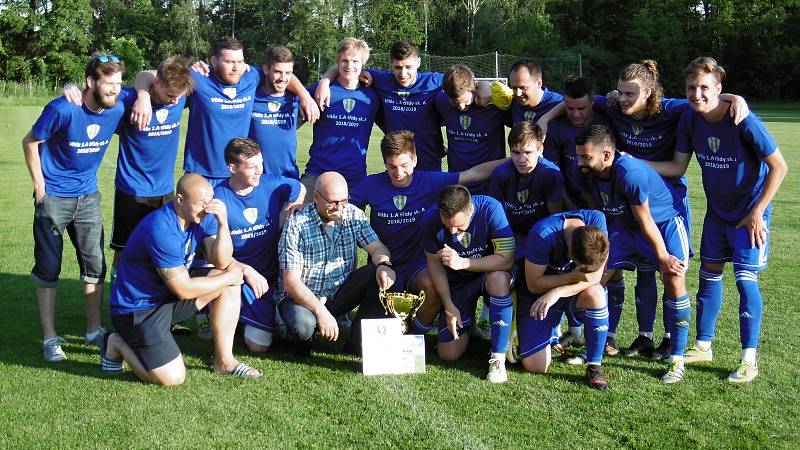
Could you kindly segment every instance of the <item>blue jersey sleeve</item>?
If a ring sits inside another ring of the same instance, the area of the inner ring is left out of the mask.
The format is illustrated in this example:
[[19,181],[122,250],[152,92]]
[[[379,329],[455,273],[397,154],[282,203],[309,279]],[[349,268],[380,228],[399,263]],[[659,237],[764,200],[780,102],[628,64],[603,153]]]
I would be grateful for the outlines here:
[[176,242],[173,235],[166,233],[153,233],[149,238],[150,242],[146,247],[154,266],[158,269],[164,269],[185,266],[186,262],[186,256],[181,242]]
[[494,253],[514,253],[515,247],[513,231],[504,210],[499,202],[491,202],[489,206],[489,226],[490,236],[494,249]]
[[33,136],[39,141],[44,141],[50,139],[63,125],[63,118],[57,106],[56,99],[45,106],[45,107],[37,120],[32,127]]
[[439,233],[443,232],[441,221],[439,215],[438,208],[434,207],[427,210],[422,220],[422,245],[425,252],[433,254],[437,253],[442,247],[441,239],[437,238]]
[[695,113],[690,109],[683,112],[678,123],[678,126],[676,134],[676,152],[683,153],[692,153],[692,120]]
[[370,191],[370,181],[372,177],[368,176],[362,180],[350,194],[350,203],[360,209],[364,210],[368,203],[368,194]]
[[740,127],[741,137],[748,147],[755,152],[759,159],[764,159],[768,157],[776,151],[778,147],[777,143],[771,135],[766,129],[762,121],[752,114],[745,118]]
[[549,262],[550,254],[550,246],[545,236],[543,236],[547,229],[544,225],[548,222],[546,221],[541,221],[533,226],[528,235],[526,243],[526,259],[534,264],[546,266]]
[[562,172],[556,167],[554,170],[548,171],[548,186],[545,192],[546,201],[551,202],[558,202],[562,201],[564,186],[564,178]]
[[394,82],[395,80],[394,76],[391,72],[387,71],[372,69],[367,69],[367,72],[371,75],[374,88],[384,90],[392,90],[394,86]]

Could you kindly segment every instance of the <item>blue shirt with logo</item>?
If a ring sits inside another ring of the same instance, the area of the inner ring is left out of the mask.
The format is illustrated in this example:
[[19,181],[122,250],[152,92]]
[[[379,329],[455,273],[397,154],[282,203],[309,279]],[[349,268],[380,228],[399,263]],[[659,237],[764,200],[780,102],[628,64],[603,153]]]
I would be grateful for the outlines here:
[[535,265],[547,266],[546,273],[551,274],[564,273],[572,271],[574,266],[570,257],[566,240],[564,234],[564,224],[567,219],[579,219],[586,225],[594,225],[607,234],[606,217],[598,210],[578,210],[554,214],[536,223],[530,231],[526,244],[526,259]]
[[296,160],[297,142],[297,129],[299,121],[299,100],[294,94],[287,92],[282,96],[276,96],[265,94],[261,89],[257,89],[253,106],[249,132],[249,137],[254,140],[260,145],[264,161],[264,172],[276,174],[295,179],[299,179],[299,171]]
[[536,123],[539,119],[553,108],[558,105],[564,100],[561,94],[550,91],[545,87],[543,90],[543,95],[541,100],[535,107],[522,106],[517,101],[513,101],[511,106],[512,122],[515,123],[526,121],[532,123]]

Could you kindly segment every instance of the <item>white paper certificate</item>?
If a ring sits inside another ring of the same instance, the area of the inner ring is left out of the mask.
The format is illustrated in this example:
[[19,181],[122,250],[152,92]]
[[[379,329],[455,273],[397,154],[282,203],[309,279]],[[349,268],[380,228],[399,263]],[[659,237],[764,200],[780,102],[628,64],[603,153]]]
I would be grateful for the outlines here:
[[402,335],[401,330],[401,324],[400,319],[394,318],[387,319],[368,319],[362,320],[362,351],[363,371],[364,375],[402,374],[413,373],[425,373],[425,350],[424,335]]

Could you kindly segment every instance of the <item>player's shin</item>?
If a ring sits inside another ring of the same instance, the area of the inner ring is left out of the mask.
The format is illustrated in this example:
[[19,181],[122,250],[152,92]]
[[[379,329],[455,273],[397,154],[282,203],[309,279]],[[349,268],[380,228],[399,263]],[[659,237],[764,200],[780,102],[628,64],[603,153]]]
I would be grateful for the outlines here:
[[511,294],[501,297],[497,297],[493,296],[490,298],[489,313],[491,324],[491,348],[492,356],[499,355],[500,358],[505,359],[505,353],[511,330],[511,325],[513,318],[513,304]]
[[758,345],[762,316],[762,299],[758,283],[757,272],[748,270],[735,269],[736,284],[740,297],[739,315],[740,327],[740,337],[743,349],[754,349],[749,353],[753,353],[752,358]]
[[658,293],[654,271],[637,271],[637,282],[635,287],[636,309],[636,313],[639,329],[639,333],[646,336],[651,339],[653,334],[656,312]]
[[723,294],[723,275],[721,271],[715,271],[701,268],[699,272],[699,286],[697,296],[697,327],[696,325],[697,340],[710,343],[714,336],[715,332],[716,322],[721,309]]
[[671,360],[683,359],[685,350],[688,340],[688,335],[691,316],[691,311],[688,293],[677,297],[665,296],[668,324],[670,330]]
[[588,364],[593,364],[600,365],[602,358],[605,344],[609,328],[609,311],[608,307],[604,306],[600,308],[588,308],[577,313],[583,314],[584,330],[584,334],[586,349],[586,360]]

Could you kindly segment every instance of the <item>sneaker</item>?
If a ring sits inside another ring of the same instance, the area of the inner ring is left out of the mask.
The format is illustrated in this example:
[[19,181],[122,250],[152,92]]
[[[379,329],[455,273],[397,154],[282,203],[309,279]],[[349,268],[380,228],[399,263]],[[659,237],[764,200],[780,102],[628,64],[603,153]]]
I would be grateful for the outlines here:
[[604,349],[604,353],[609,356],[617,356],[620,352],[619,348],[616,342],[614,337],[607,337]]
[[664,375],[660,378],[662,382],[669,384],[677,383],[683,380],[684,376],[685,366],[683,361],[676,361],[670,363],[668,370]]
[[486,378],[489,382],[494,383],[503,383],[507,381],[507,374],[503,359],[499,359],[493,358],[489,360],[489,368],[488,373]]
[[737,370],[732,373],[726,380],[731,383],[740,384],[747,383],[751,381],[759,374],[759,370],[756,363],[752,363],[742,360]]
[[213,337],[209,322],[208,314],[197,314],[195,317],[197,325],[197,337],[201,339],[209,340]]
[[608,383],[603,376],[602,369],[599,365],[588,365],[586,370],[585,379],[588,385],[594,389],[603,390],[608,387]]
[[660,360],[669,359],[671,352],[671,344],[669,338],[663,337],[659,345],[654,351],[651,357],[656,360]]
[[43,353],[45,361],[52,362],[56,362],[63,361],[67,359],[66,355],[61,346],[67,342],[59,336],[57,336],[44,341],[43,342]]
[[104,334],[108,331],[100,325],[94,332],[85,334],[85,338],[84,341],[85,345],[99,347]]
[[568,332],[564,334],[559,338],[559,344],[563,348],[584,346],[584,339],[570,332]]
[[699,349],[695,346],[694,346],[686,351],[684,357],[686,364],[704,362],[709,362],[713,360],[713,355],[711,347],[705,351]]
[[586,361],[586,355],[584,354],[579,354],[581,355],[572,356],[565,359],[565,362],[569,365],[582,365],[587,362]]
[[654,350],[654,345],[652,339],[648,338],[649,337],[639,334],[628,349],[624,352],[624,356],[629,357],[641,356],[646,357],[652,357]]
[[491,340],[491,322],[487,319],[482,319],[477,322],[474,326],[470,327],[470,337],[483,340]]

